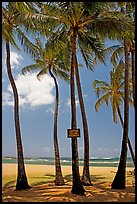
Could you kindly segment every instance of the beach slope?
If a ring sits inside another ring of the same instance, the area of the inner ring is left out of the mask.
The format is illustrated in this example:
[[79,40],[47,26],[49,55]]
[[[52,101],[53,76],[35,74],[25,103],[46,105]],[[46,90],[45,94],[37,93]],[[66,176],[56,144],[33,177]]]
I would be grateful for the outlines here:
[[[62,170],[65,181],[65,185],[61,186],[55,186],[54,181],[54,174],[55,170],[53,165],[32,165],[26,164],[25,167],[29,183],[32,188],[28,190],[15,191],[16,178],[17,166],[16,164],[6,164],[2,163],[2,202],[135,202],[135,192],[134,181],[135,179],[132,173],[134,168],[127,168],[126,179],[126,189],[121,190],[117,190],[111,189],[111,184],[115,175],[117,168],[115,167],[90,167],[91,178],[93,186],[86,186],[84,187],[86,191],[84,196],[75,195],[71,193],[72,183],[72,171],[71,166],[62,166]],[[82,176],[82,171],[83,167],[80,165],[80,173]]]

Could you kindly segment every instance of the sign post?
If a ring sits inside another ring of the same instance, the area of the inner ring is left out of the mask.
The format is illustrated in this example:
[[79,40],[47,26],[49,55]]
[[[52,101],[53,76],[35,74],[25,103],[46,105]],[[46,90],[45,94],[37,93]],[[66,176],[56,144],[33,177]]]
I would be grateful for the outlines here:
[[79,129],[73,128],[75,129],[67,129],[68,138],[71,138],[72,142],[72,173],[73,177],[72,188],[71,192],[75,194],[79,194],[84,195],[84,191],[85,191],[81,182],[79,172],[78,158],[77,147],[77,138],[80,137],[80,129]]
[[73,138],[80,137],[80,129],[67,129],[68,134],[68,138]]

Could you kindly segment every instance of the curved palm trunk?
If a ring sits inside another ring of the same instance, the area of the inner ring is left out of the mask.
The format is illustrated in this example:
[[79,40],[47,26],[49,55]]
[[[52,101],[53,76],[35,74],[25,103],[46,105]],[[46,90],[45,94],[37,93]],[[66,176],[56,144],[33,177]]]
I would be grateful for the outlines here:
[[[132,159],[134,163],[135,166],[135,157],[132,147],[129,137],[128,135],[128,145],[132,158]],[[121,124],[124,129],[124,125],[121,113],[119,106],[117,104],[117,110],[121,123]]]
[[125,95],[124,102],[124,122],[123,135],[122,146],[120,158],[120,162],[119,163],[117,172],[111,186],[113,190],[114,189],[124,189],[126,188],[125,181],[126,168],[127,150],[128,134],[128,130],[129,114],[129,110],[128,93],[128,88],[129,84],[128,80],[129,76],[129,72],[128,65],[129,65],[128,54],[127,40],[124,40],[124,44],[125,58],[125,80],[124,97]]
[[88,127],[86,115],[84,104],[82,93],[82,89],[81,88],[79,72],[78,67],[77,58],[75,59],[76,61],[75,71],[76,75],[76,81],[78,92],[79,99],[81,111],[83,127],[84,135],[84,162],[83,175],[81,180],[83,184],[83,185],[87,186],[91,185],[92,187],[91,178],[90,180],[89,164],[89,140]]
[[[78,153],[78,149],[77,138],[72,138],[71,145],[72,143],[72,171],[73,179],[72,188],[71,192],[74,194],[81,195],[83,195],[85,190],[84,189],[80,179],[79,168]],[[76,49],[76,36],[77,35],[73,34],[72,39],[72,54],[71,71],[70,87],[71,99],[71,112],[72,116],[71,123],[71,128],[74,129],[77,127],[76,120],[76,111],[75,94],[74,76],[74,70],[76,62],[75,63]]]
[[135,52],[134,47],[131,52],[132,62],[132,81],[133,93],[134,105],[134,109],[135,107]]
[[65,184],[64,181],[62,174],[60,160],[59,152],[58,141],[57,136],[57,132],[58,112],[59,96],[58,86],[57,81],[51,70],[51,66],[49,69],[49,72],[54,81],[55,85],[56,93],[56,101],[55,105],[54,120],[54,143],[55,159],[55,172],[56,170],[55,179],[55,185],[63,185]]
[[9,42],[6,42],[6,47],[7,57],[6,61],[7,65],[7,71],[10,82],[13,90],[14,98],[14,114],[15,126],[16,136],[17,146],[18,164],[18,173],[17,177],[16,190],[28,189],[31,187],[28,184],[27,178],[26,176],[24,163],[23,150],[21,138],[20,126],[19,117],[19,105],[18,94],[16,86],[12,75],[10,61],[10,51]]

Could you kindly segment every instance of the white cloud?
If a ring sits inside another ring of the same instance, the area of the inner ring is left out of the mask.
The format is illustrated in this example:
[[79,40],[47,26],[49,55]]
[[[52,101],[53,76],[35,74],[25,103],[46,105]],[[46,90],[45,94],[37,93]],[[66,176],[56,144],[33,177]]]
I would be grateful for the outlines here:
[[54,109],[56,108],[53,107],[51,107],[47,109],[46,112],[46,113],[50,113],[54,114],[55,110]]
[[[30,108],[33,107],[44,105],[48,105],[54,103],[54,97],[52,92],[54,87],[54,82],[52,78],[47,75],[44,76],[40,81],[36,78],[36,74],[35,73],[31,74],[29,73],[25,75],[17,75],[15,81],[17,88],[19,96],[19,100],[20,106],[29,106]],[[4,106],[13,106],[13,92],[11,88],[11,84],[7,87],[7,91],[4,92],[2,96]],[[10,61],[12,69],[19,67],[20,66],[23,59],[21,55],[13,51],[11,51],[11,61]],[[5,56],[3,59],[4,68],[6,68],[5,60]]]
[[13,106],[12,95],[8,92],[3,92],[2,95],[2,104],[6,106],[6,105],[9,106]]
[[13,68],[17,68],[17,67],[21,62],[23,59],[21,55],[15,52],[11,51],[11,55],[10,59],[11,67]]
[[[23,59],[21,55],[13,51],[10,51],[10,59],[11,69],[18,68],[18,67],[21,63]],[[6,57],[6,52],[4,52],[4,55],[2,59],[2,65],[4,69],[3,70],[5,74],[6,66],[6,59],[5,55]]]
[[[68,98],[66,104],[67,106],[71,106],[71,100],[72,99]],[[79,101],[77,98],[75,100],[76,104],[77,107],[79,105]]]
[[[54,82],[50,76],[46,75],[39,81],[36,77],[36,75],[35,73],[31,74],[29,73],[25,75],[18,75],[16,80],[15,81],[17,88],[19,96],[20,107],[21,106],[29,105],[30,107],[34,107],[38,106],[51,104],[54,103],[54,97],[52,92],[54,87]],[[3,105],[13,105],[13,101],[12,103],[13,97],[11,99],[11,96],[13,96],[13,93],[10,84],[7,89],[8,90],[3,96]]]

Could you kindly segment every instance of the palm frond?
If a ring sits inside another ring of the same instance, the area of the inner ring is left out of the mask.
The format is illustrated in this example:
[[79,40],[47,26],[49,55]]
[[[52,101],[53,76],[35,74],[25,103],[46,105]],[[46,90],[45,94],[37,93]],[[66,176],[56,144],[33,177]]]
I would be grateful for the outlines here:
[[113,52],[113,53],[111,57],[111,61],[114,66],[116,66],[118,63],[121,58],[122,60],[122,58],[124,55],[123,56],[124,52],[123,54],[124,50],[122,46],[118,48]]
[[97,113],[99,108],[103,103],[104,101],[108,107],[108,101],[110,97],[110,95],[112,94],[108,93],[104,95],[98,99],[95,105],[95,109]]
[[113,119],[114,123],[118,124],[116,123],[118,123],[117,114],[117,102],[115,98],[113,97],[110,98],[110,99],[112,107]]
[[17,11],[23,13],[30,12],[28,11],[36,12],[37,11],[35,5],[35,3],[33,2],[8,2],[8,4],[7,8],[14,14],[18,13],[17,12]]
[[38,55],[38,48],[28,39],[24,33],[24,32],[21,31],[21,29],[17,28],[17,36],[19,39],[21,43],[21,45],[23,45],[24,50],[28,52],[28,53],[32,55],[32,57],[37,57]]
[[110,87],[110,86],[107,82],[100,80],[94,80],[93,82],[93,86],[95,89],[97,85],[101,87],[101,86]]
[[129,39],[133,39],[134,38],[134,34],[135,30],[132,20],[128,16],[124,16],[120,13],[122,12],[116,11],[118,12],[102,12],[96,19],[92,24],[92,31],[95,33],[93,34],[100,33],[102,37],[107,37],[111,39],[123,39],[123,35],[129,38]]
[[55,75],[66,81],[69,81],[70,80],[69,73],[68,73],[64,70],[58,69],[60,68],[56,66],[55,65],[53,69],[52,69]]
[[94,67],[95,60],[98,60],[104,63],[105,65],[105,45],[97,38],[93,37],[89,35],[88,34],[88,33],[83,32],[78,34],[78,41],[81,52],[85,62],[86,66],[92,70]]
[[38,80],[40,80],[44,77],[46,73],[45,70],[41,70],[36,76]]
[[31,64],[33,65],[24,66],[26,67],[22,68],[22,74],[27,74],[28,72],[35,71],[38,69],[41,69],[38,64]]
[[92,15],[98,13],[99,13],[106,10],[107,12],[110,8],[114,7],[113,6],[112,2],[83,2],[83,5],[85,9],[85,13],[88,15]]
[[110,92],[111,88],[109,84],[103,81],[95,80],[93,82],[93,88],[94,88],[98,98],[100,95],[100,94],[104,94],[105,93]]

